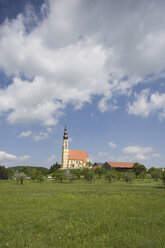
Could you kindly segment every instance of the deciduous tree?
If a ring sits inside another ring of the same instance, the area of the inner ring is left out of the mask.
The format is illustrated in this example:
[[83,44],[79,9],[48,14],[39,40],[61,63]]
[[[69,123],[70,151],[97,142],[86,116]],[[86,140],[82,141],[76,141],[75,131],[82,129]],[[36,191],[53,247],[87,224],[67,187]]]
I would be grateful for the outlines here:
[[13,176],[14,180],[15,178],[18,183],[20,181],[22,185],[23,183],[23,182],[27,177],[25,173],[23,172],[16,172]]
[[134,163],[133,170],[136,176],[136,178],[142,173],[146,173],[147,171],[146,167],[143,165],[138,163]]

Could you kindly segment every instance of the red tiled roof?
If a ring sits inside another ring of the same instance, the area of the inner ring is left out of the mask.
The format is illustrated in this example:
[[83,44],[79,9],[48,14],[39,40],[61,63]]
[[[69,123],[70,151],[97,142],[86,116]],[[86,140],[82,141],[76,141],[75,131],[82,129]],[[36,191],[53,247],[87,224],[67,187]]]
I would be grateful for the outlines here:
[[107,162],[111,167],[120,168],[133,168],[134,164],[135,163],[125,162]]
[[69,160],[80,160],[84,162],[85,164],[87,161],[88,156],[86,152],[87,151],[73,150],[69,150]]
[[98,165],[96,166],[92,166],[91,169],[101,168],[102,167]]

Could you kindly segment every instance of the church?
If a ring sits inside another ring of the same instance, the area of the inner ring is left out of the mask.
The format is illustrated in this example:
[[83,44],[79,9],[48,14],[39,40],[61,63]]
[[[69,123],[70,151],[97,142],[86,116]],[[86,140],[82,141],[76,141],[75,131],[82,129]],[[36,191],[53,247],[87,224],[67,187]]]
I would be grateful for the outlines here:
[[63,139],[62,154],[62,168],[79,168],[86,167],[88,165],[89,161],[89,159],[86,151],[76,150],[70,150],[68,146],[68,136],[66,126],[65,126]]

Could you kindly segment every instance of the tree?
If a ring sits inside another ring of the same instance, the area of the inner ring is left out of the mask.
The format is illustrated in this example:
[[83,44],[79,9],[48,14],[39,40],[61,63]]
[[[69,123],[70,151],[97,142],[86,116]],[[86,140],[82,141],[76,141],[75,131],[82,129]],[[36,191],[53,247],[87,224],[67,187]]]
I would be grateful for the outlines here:
[[139,177],[140,178],[144,180],[144,179],[146,176],[146,172],[144,172],[140,174]]
[[37,170],[35,168],[31,170],[31,172],[30,176],[33,181],[35,181],[37,178]]
[[146,173],[146,171],[147,171],[145,166],[141,164],[137,163],[134,163],[133,170],[136,176],[136,178],[142,173]]
[[70,170],[72,174],[73,174],[78,178],[76,179],[80,179],[81,173],[81,169],[73,169],[71,170]]
[[165,185],[165,169],[162,173],[162,177],[161,177],[164,187]]
[[114,182],[115,180],[119,180],[118,172],[114,169],[116,168],[111,168],[108,172],[107,170],[106,176],[106,178],[109,182],[110,184],[113,178]]
[[131,183],[133,179],[133,173],[129,171],[125,173],[124,178],[125,176],[125,181],[129,183]]
[[22,185],[23,183],[23,182],[26,178],[27,177],[25,173],[23,172],[16,172],[13,176],[14,180],[15,178],[18,183],[20,181]]
[[73,173],[73,169],[71,172],[71,170],[67,170],[65,171],[66,177],[69,181],[70,183],[74,180],[76,179],[76,175]]
[[8,179],[8,171],[4,166],[0,166],[0,179]]
[[110,184],[112,180],[112,174],[110,170],[106,173],[105,179],[106,178],[107,179]]
[[8,169],[7,167],[8,179],[12,179],[14,173],[14,169],[10,167]]
[[152,168],[148,169],[148,173],[151,175],[156,169],[155,167],[150,167]]
[[36,174],[37,183],[38,182],[42,183],[40,182],[44,181],[44,178],[41,172],[42,171],[37,171]]
[[152,171],[151,174],[152,178],[156,180],[157,182],[158,180],[161,176],[161,171],[155,168],[156,169]]
[[88,168],[83,168],[82,173],[82,174],[87,181],[91,181],[92,182],[94,175],[94,174],[93,170],[92,170]]
[[56,170],[53,174],[53,178],[57,179],[58,180],[62,183],[63,179],[67,178],[66,177],[66,175],[64,171],[65,170]]
[[105,172],[105,168],[98,167],[98,169],[97,167],[94,171],[96,175],[97,173],[99,180],[101,178],[101,174],[102,176]]
[[86,165],[87,167],[91,167],[92,165],[91,161],[90,163],[89,161]]
[[52,173],[61,168],[61,165],[56,162],[56,163],[51,166],[49,172],[50,173]]

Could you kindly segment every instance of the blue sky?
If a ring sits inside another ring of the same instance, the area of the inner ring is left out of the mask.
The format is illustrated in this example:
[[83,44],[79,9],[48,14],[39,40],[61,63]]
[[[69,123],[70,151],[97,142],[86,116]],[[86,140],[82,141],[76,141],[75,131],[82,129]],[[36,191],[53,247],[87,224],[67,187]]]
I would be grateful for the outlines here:
[[0,151],[0,163],[7,166],[18,165],[30,165],[50,167],[56,161],[61,162],[62,139],[65,122],[67,126],[69,138],[69,147],[73,149],[86,150],[92,162],[118,161],[139,162],[147,166],[164,167],[165,163],[165,62],[165,19],[164,12],[165,2],[160,0],[140,1],[119,0],[115,1],[97,0],[93,1],[81,0],[52,0],[42,1],[0,0]]

